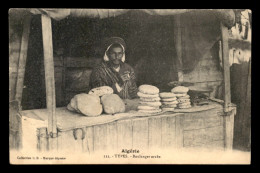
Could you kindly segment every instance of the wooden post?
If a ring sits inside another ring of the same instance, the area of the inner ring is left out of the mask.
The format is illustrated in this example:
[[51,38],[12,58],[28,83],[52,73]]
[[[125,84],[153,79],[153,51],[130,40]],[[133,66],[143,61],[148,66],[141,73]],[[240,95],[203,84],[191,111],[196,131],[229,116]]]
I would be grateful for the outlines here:
[[[55,112],[56,107],[55,90],[54,66],[53,57],[53,52],[52,33],[51,18],[45,15],[41,15],[42,23],[42,34],[43,40],[44,60],[45,79],[46,91],[46,98],[48,114],[48,135],[50,135],[50,137],[56,137],[57,135],[56,117]],[[52,147],[50,143],[50,148]]]
[[223,25],[221,21],[220,25],[221,33],[221,37],[222,45],[221,43],[222,49],[222,60],[223,64],[224,82],[224,102],[225,100],[224,106],[224,110],[225,112],[229,112],[229,107],[231,103],[230,83],[230,73],[229,56],[228,38],[228,28]]
[[25,69],[28,49],[28,41],[29,37],[30,29],[31,16],[29,15],[27,16],[26,16],[23,22],[23,32],[21,41],[21,45],[19,57],[18,74],[17,78],[16,89],[15,100],[17,100],[20,106],[21,102],[23,89]]
[[222,45],[221,43],[222,53],[223,72],[224,74],[224,110],[225,114],[223,118],[224,118],[224,144],[225,150],[232,150],[233,146],[233,142],[234,124],[234,117],[236,113],[236,108],[232,108],[230,104],[231,104],[231,100],[230,83],[230,74],[229,55],[228,37],[229,38],[228,32],[228,28],[224,26],[222,22],[220,24],[221,33],[221,37]]
[[177,70],[178,80],[179,81],[183,82],[183,72],[182,55],[182,38],[181,31],[180,16],[178,15],[176,15],[174,23],[174,29],[175,29],[174,33],[174,37],[175,45],[177,56],[175,63],[175,66]]

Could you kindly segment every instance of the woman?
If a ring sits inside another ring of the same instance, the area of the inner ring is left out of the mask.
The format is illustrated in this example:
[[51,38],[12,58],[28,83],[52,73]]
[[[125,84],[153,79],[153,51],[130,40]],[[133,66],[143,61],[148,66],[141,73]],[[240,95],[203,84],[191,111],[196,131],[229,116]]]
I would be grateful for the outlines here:
[[114,92],[115,93],[119,95],[122,99],[132,99],[137,97],[137,91],[136,80],[133,68],[131,66],[124,62],[125,60],[125,43],[123,39],[118,37],[112,37],[105,42],[105,46],[106,50],[104,56],[104,58],[100,65],[93,69],[90,79],[90,85],[91,89],[94,88],[102,86],[109,86],[113,88]]

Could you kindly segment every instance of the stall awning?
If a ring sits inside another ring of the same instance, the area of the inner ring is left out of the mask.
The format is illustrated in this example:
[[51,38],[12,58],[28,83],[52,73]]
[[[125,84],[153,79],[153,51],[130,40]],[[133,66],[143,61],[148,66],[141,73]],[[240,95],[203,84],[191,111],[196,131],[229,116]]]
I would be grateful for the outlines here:
[[210,13],[216,15],[216,16],[222,23],[228,27],[230,27],[234,25],[235,21],[235,14],[233,10],[227,9],[202,9],[204,10],[198,9],[147,9],[26,9],[28,10],[33,14],[45,14],[51,17],[52,19],[57,20],[61,20],[69,16],[74,17],[98,18],[102,19],[105,18],[118,16],[126,13],[130,11],[141,11],[151,15],[157,15],[166,16],[182,14],[191,12],[202,11],[206,13]]

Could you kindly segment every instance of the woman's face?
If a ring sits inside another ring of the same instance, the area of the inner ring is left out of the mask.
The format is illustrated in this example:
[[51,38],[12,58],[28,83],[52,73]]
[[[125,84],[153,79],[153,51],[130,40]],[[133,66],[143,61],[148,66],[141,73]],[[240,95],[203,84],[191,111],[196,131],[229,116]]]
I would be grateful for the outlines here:
[[124,53],[122,48],[120,47],[115,47],[111,49],[110,49],[108,53],[108,57],[111,62],[116,65],[120,64],[120,62],[122,59]]

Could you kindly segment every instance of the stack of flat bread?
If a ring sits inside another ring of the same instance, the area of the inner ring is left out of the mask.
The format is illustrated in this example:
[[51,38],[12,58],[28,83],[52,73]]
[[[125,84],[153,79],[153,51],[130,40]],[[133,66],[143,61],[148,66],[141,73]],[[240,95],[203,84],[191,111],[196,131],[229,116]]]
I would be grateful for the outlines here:
[[189,90],[189,88],[182,86],[178,86],[174,88],[170,91],[176,95],[178,103],[177,107],[181,109],[189,108],[191,107],[190,96],[187,94]]
[[161,107],[163,111],[174,111],[174,110],[177,106],[178,103],[177,98],[175,94],[171,92],[163,92],[159,94],[159,95],[161,99],[162,106]]
[[160,107],[161,105],[159,94],[159,90],[157,87],[150,85],[142,85],[137,89],[139,90],[137,94],[140,98],[140,100],[139,104],[137,108],[138,108],[138,112],[149,113],[158,113],[162,111]]

